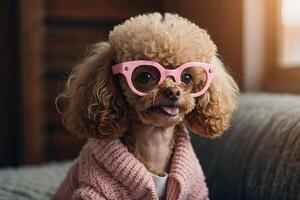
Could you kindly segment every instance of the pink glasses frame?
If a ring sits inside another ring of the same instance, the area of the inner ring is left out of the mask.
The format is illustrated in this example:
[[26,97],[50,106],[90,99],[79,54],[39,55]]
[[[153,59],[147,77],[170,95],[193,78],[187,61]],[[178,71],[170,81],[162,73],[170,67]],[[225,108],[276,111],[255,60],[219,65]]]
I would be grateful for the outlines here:
[[136,60],[134,61],[130,61],[117,64],[113,66],[112,67],[112,71],[113,75],[118,74],[120,74],[119,73],[124,75],[127,81],[127,83],[131,90],[136,94],[140,96],[144,96],[148,93],[143,93],[138,91],[133,85],[133,84],[131,80],[133,71],[139,66],[144,65],[154,66],[155,67],[159,70],[160,74],[160,79],[158,83],[158,85],[162,83],[165,79],[165,78],[170,76],[174,78],[174,79],[177,84],[181,84],[181,74],[184,69],[191,67],[201,67],[205,72],[207,76],[206,82],[205,85],[201,91],[192,94],[193,97],[197,97],[200,96],[205,93],[208,89],[210,85],[215,74],[216,68],[216,66],[211,64],[199,62],[191,62],[185,63],[179,66],[178,68],[170,70],[164,68],[163,66],[156,62],[143,60]]

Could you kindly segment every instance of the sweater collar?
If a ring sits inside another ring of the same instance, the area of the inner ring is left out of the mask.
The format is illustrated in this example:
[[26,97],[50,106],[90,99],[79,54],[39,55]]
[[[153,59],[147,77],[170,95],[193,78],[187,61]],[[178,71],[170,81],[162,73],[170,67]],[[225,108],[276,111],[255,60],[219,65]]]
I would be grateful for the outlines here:
[[[91,139],[92,150],[95,157],[99,164],[105,167],[108,172],[121,183],[129,189],[136,199],[145,198],[145,195],[150,195],[153,199],[157,199],[154,182],[150,174],[144,165],[129,152],[127,148],[119,139],[109,140],[110,139],[105,140]],[[176,137],[174,152],[171,164],[167,189],[167,200],[169,196],[177,196],[179,200],[184,197],[186,191],[189,187],[193,179],[192,177],[194,170],[194,161],[192,149],[187,131],[184,127],[178,127],[176,131]]]
[[169,197],[176,197],[173,199],[184,199],[186,195],[188,190],[195,181],[194,175],[196,170],[195,168],[197,159],[193,151],[191,146],[190,139],[187,129],[183,126],[178,126],[176,132],[177,137],[175,142],[176,142],[170,170],[169,175],[169,179],[167,189],[167,199],[172,199]]

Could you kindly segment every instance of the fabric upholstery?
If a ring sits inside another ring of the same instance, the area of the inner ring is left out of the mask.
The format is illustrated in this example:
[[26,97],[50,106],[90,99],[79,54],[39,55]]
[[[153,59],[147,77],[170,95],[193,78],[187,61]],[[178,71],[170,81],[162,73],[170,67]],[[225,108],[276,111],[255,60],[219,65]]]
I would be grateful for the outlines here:
[[38,166],[31,166],[21,167],[16,169],[12,168],[6,168],[0,170],[0,200],[47,200],[51,199],[60,183],[66,174],[70,166],[71,162],[64,162],[62,163],[52,163],[44,165]]

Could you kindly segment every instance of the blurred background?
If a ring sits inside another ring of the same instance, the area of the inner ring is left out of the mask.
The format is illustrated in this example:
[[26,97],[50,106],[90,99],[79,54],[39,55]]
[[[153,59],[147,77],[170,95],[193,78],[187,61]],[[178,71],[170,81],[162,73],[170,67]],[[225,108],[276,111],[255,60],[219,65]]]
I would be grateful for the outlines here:
[[33,164],[57,160],[71,159],[77,155],[84,141],[78,139],[66,131],[61,123],[61,118],[54,107],[54,100],[63,85],[68,73],[84,53],[89,45],[100,40],[106,40],[109,32],[113,26],[122,22],[129,17],[148,12],[175,12],[189,19],[208,31],[219,48],[219,54],[239,85],[243,92],[250,92],[300,93],[300,0],[154,0],[150,1],[142,0],[88,0],[0,0],[0,136],[0,166]]

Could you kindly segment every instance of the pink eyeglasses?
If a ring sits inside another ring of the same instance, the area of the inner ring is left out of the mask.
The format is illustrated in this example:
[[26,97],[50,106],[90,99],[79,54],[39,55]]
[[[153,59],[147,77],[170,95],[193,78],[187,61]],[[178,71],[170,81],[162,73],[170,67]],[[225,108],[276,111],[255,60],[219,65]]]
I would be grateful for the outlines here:
[[206,92],[210,85],[215,73],[216,67],[212,64],[197,62],[190,62],[183,64],[177,68],[172,70],[166,69],[161,65],[157,62],[141,60],[137,60],[135,61],[131,61],[125,62],[112,66],[112,72],[114,75],[119,73],[124,75],[131,90],[136,94],[140,96],[144,96],[151,90],[155,87],[163,82],[169,76],[174,78],[175,82],[179,85],[183,86],[184,90],[189,91],[193,97],[197,97],[201,95]]

